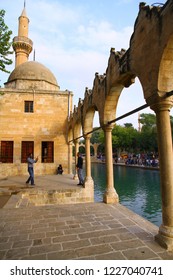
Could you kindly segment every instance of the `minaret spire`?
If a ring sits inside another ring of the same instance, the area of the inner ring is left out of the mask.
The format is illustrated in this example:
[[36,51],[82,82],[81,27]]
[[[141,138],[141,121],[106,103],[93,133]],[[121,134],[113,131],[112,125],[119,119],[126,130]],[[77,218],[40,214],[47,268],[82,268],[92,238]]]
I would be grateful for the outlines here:
[[29,19],[27,16],[25,8],[26,4],[26,1],[24,0],[24,7],[21,15],[19,18],[18,32],[18,36],[14,37],[13,42],[13,48],[15,52],[15,65],[16,67],[22,63],[28,61],[29,54],[31,53],[32,49],[33,43],[28,37],[29,23]]
[[34,50],[33,61],[35,61],[35,48]]

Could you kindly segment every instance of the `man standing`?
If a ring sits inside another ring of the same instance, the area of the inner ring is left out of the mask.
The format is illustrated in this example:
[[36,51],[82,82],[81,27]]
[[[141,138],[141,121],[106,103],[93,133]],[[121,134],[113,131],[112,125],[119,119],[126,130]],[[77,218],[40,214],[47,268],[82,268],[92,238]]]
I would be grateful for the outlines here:
[[27,159],[28,167],[28,172],[30,176],[29,177],[27,181],[26,180],[26,184],[30,184],[29,183],[31,180],[31,185],[35,185],[34,182],[34,171],[33,164],[37,162],[38,161],[38,157],[35,159],[33,159],[33,157],[32,153],[30,153]]
[[76,168],[77,166],[77,171],[79,180],[79,184],[77,185],[82,185],[83,187],[84,183],[83,175],[82,171],[83,167],[83,158],[82,158],[80,153],[78,152],[77,154],[78,158]]

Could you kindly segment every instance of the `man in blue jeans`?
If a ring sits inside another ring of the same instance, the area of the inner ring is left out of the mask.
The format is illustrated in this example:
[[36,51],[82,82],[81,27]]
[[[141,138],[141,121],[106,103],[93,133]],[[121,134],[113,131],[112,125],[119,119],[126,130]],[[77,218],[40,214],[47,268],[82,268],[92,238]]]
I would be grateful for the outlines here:
[[33,159],[33,157],[32,153],[30,153],[27,159],[28,167],[28,172],[30,176],[29,177],[27,181],[26,180],[26,185],[27,183],[28,185],[31,180],[31,184],[32,186],[36,185],[34,183],[34,173],[33,164],[37,162],[38,161],[38,157],[35,159]]
[[83,167],[83,158],[82,158],[80,153],[78,152],[77,154],[78,158],[76,168],[77,166],[77,170],[79,182],[78,185],[82,185],[83,187],[84,183],[84,180],[82,171]]

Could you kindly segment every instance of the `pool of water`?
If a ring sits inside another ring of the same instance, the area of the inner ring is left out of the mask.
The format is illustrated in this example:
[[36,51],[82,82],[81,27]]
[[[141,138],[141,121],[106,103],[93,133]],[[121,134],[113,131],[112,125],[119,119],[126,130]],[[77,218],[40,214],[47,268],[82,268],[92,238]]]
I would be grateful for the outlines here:
[[[151,222],[160,227],[162,217],[161,212],[161,204],[160,183],[159,170],[151,170],[133,167],[121,166],[114,165],[114,186],[119,196],[120,203]],[[94,182],[95,201],[102,201],[105,190],[106,182],[106,168],[105,164],[92,163],[91,167],[92,169],[91,171]]]

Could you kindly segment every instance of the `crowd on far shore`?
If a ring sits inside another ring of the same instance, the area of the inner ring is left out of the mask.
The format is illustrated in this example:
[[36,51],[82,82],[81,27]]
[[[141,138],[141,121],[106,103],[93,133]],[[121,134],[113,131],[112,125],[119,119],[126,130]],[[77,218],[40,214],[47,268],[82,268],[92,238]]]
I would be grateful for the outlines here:
[[149,154],[139,154],[137,155],[131,155],[125,160],[125,164],[129,164],[134,165],[132,164],[144,166],[158,167],[159,165],[159,161],[158,156],[156,156],[152,154],[148,155]]
[[[119,157],[115,154],[113,154],[114,163],[123,163],[127,165],[135,165],[151,167],[159,167],[159,159],[157,154],[156,154],[150,153],[152,154],[127,154]],[[99,156],[97,156],[97,159],[100,159],[103,163],[105,160],[105,155],[103,154],[99,154]]]

